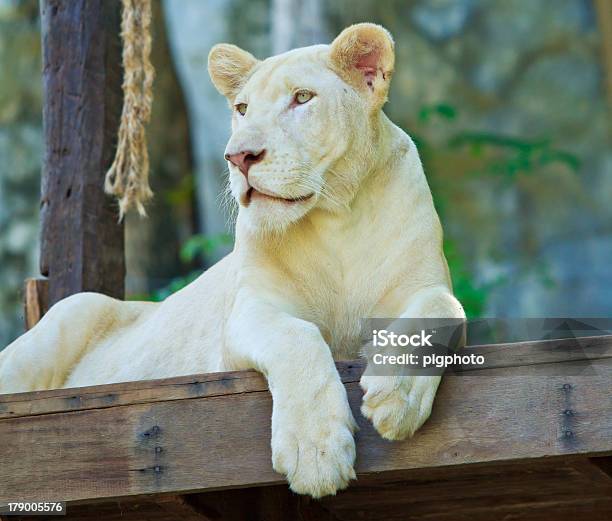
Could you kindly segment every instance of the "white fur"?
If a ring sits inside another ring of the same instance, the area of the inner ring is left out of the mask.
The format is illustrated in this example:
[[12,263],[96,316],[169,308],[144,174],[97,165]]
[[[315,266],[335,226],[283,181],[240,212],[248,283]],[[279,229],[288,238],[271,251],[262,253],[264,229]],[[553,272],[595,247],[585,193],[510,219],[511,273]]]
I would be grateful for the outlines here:
[[[245,204],[246,179],[230,164],[230,191],[240,203],[234,251],[184,289],[158,304],[122,302],[97,294],[78,294],[55,305],[39,324],[0,353],[0,392],[15,392],[157,378],[197,373],[255,368],[266,375],[273,396],[272,443],[274,469],[286,475],[293,491],[319,497],[345,487],[354,476],[354,421],[333,359],[358,357],[361,319],[367,317],[464,317],[462,308],[454,297],[442,248],[442,232],[416,149],[410,138],[381,112],[392,70],[367,69],[370,84],[350,65],[362,49],[392,68],[392,42],[386,31],[370,24],[361,24],[345,30],[331,46],[315,46],[297,50],[259,62],[234,46],[220,46],[211,52],[210,66],[212,79],[231,102],[249,103],[245,117],[234,112],[229,152],[265,147],[265,160],[251,167],[249,182],[261,191],[290,199],[314,193],[309,200],[290,203],[258,195]],[[362,411],[385,438],[400,439],[410,435],[428,418],[439,381],[438,377],[372,377],[367,371],[361,382],[365,392]],[[317,95],[305,105],[291,106],[295,89],[309,89]],[[347,52],[357,44],[359,52]]]

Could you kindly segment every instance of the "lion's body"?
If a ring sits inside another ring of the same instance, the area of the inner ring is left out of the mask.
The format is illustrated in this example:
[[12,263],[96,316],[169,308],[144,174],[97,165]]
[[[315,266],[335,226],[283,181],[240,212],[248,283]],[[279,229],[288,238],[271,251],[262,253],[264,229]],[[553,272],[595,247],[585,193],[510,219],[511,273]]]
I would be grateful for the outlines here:
[[[160,303],[123,302],[94,294],[78,294],[60,303],[33,329],[0,354],[0,363],[10,364],[11,352],[15,352],[23,369],[37,378],[24,382],[23,371],[2,370],[1,392],[80,386],[246,368],[223,347],[233,339],[225,337],[233,330],[225,327],[243,283],[264,295],[270,294],[287,302],[283,305],[287,311],[317,325],[337,359],[359,356],[362,319],[366,317],[394,317],[403,314],[406,294],[414,294],[424,287],[441,285],[448,292],[445,262],[441,252],[441,232],[415,146],[407,136],[389,122],[395,141],[390,159],[384,162],[389,169],[373,173],[353,202],[350,222],[342,217],[332,219],[316,211],[310,213],[273,248],[259,248],[256,240],[238,235],[238,248],[188,286]],[[54,369],[48,373],[35,371],[36,359],[55,340],[55,323],[63,323],[62,341],[53,347]],[[74,353],[62,353],[62,348],[76,343]],[[23,357],[28,349],[32,350],[31,359]],[[11,386],[12,374],[16,385]]]
[[[226,370],[255,368],[267,374],[275,401],[272,442],[275,468],[288,475],[294,490],[318,496],[336,491],[353,476],[353,420],[332,359],[359,356],[361,320],[367,317],[463,317],[461,306],[453,296],[442,248],[442,232],[416,148],[410,138],[378,109],[371,108],[329,67],[330,49],[327,45],[302,49],[255,64],[229,46],[211,67],[212,80],[232,100],[237,95],[249,97],[249,120],[234,116],[234,133],[228,147],[266,147],[266,159],[244,176],[232,169],[230,178],[233,195],[242,202],[236,225],[236,244],[233,252],[187,287],[158,304],[116,301],[97,294],[79,294],[55,305],[38,325],[0,353],[0,393],[68,386],[78,386]],[[428,417],[439,378],[405,380],[413,398],[393,394],[401,387],[390,378],[365,376],[362,384],[367,393],[363,410],[386,438],[409,436]],[[293,112],[283,108],[284,90],[292,78],[318,91],[318,99]],[[238,88],[225,77],[230,54],[233,67],[246,66],[245,83]],[[373,100],[382,105],[376,81],[386,81],[383,68],[382,79],[374,79]],[[249,186],[257,187],[250,201],[243,202]],[[269,197],[261,194],[281,194],[298,202]],[[309,131],[298,130],[309,117]],[[305,188],[316,194],[304,198]]]

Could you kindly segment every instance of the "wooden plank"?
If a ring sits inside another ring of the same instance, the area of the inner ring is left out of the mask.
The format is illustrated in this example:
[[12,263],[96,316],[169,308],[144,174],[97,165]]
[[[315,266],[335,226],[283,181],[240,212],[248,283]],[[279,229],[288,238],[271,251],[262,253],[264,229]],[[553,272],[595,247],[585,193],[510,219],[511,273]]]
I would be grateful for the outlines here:
[[321,503],[309,497],[297,495],[291,492],[286,485],[242,489],[234,489],[202,494],[194,494],[186,496],[186,502],[196,510],[205,513],[212,519],[226,521],[297,521],[340,521],[329,509],[323,507]]
[[171,496],[151,496],[140,498],[107,502],[71,505],[67,509],[66,516],[59,518],[55,516],[16,516],[6,517],[11,521],[53,521],[59,519],[74,521],[102,520],[109,521],[219,521],[219,518],[212,518],[199,511],[187,502],[183,496],[169,495]]
[[[185,496],[171,496],[150,495],[142,497],[103,502],[72,504],[68,506],[65,519],[72,521],[106,520],[111,521],[186,521],[340,521],[332,513],[322,507],[319,502],[291,493],[287,486],[272,486],[248,489],[240,489]],[[57,518],[50,516],[19,516],[9,518],[14,521],[28,520],[51,521]]]
[[[142,381],[50,391],[0,395],[0,419],[5,418],[100,408],[141,403],[198,398],[267,390],[266,380],[254,370],[222,373],[203,374],[148,381]],[[467,352],[473,351],[485,355],[485,364],[481,367],[473,367],[473,371],[521,367],[521,373],[527,374],[529,366],[549,364],[583,360],[595,360],[612,357],[612,335],[586,338],[542,341],[467,347]],[[358,382],[365,365],[362,359],[336,363],[343,383]]]
[[43,57],[43,114],[45,149],[42,176],[41,218],[42,224],[41,273],[49,278],[49,305],[67,296],[82,291],[95,291],[119,298],[123,298],[125,269],[123,237],[123,225],[118,223],[116,204],[103,193],[104,174],[112,162],[121,107],[121,52],[119,36],[120,18],[120,2],[100,0],[41,0],[41,22]]
[[24,297],[24,313],[25,329],[28,330],[35,326],[47,311],[49,306],[48,283],[48,279],[34,278],[29,278],[25,280]]
[[[254,371],[236,371],[232,372],[201,374],[157,380],[129,382],[78,388],[0,395],[0,419],[51,413],[84,410],[152,402],[223,396],[268,390],[267,383],[262,375]],[[359,380],[364,367],[362,362],[358,360],[353,362],[343,362],[338,364],[339,371],[344,382],[354,382]]]
[[589,463],[597,468],[599,472],[604,474],[609,480],[612,485],[612,456],[606,456],[608,457],[590,458]]
[[548,511],[548,519],[563,520],[565,516],[553,517],[552,512],[559,513],[559,507],[578,508],[590,507],[584,513],[596,514],[592,507],[597,504],[610,505],[612,498],[611,489],[588,470],[583,472],[584,459],[549,460],[533,464],[503,464],[479,468],[476,473],[469,467],[464,467],[448,473],[442,471],[426,474],[408,479],[367,483],[358,482],[346,491],[334,497],[323,498],[321,505],[341,519],[368,519],[373,520],[402,519],[426,520],[437,519],[543,519]]
[[[477,504],[469,508],[462,508],[461,503],[445,503],[439,504],[440,510],[431,508],[431,505],[407,505],[402,508],[391,506],[382,506],[378,510],[370,509],[357,511],[358,517],[349,517],[339,518],[348,521],[358,519],[362,521],[483,521],[501,520],[524,521],[610,521],[610,513],[612,509],[612,499],[608,498],[590,499],[584,499],[574,496],[566,499],[557,501],[548,501],[544,499],[538,502],[532,501],[522,503],[517,501],[513,504],[495,504],[494,498],[480,506]],[[534,488],[540,483],[533,483]],[[437,512],[431,514],[432,509]]]
[[497,368],[527,366],[535,365],[604,358],[612,356],[612,335],[601,335],[587,337],[547,340],[543,340],[495,344],[466,347],[465,352],[485,356],[485,363],[481,366],[475,366],[463,365],[465,369],[475,370]]
[[[252,391],[100,408],[0,419],[0,500],[60,498],[71,501],[121,497],[144,494],[177,493],[283,483],[282,477],[272,471],[270,460],[270,431],[271,397],[267,391]],[[443,380],[431,419],[411,440],[393,443],[383,440],[359,413],[362,393],[356,381],[346,384],[350,403],[360,427],[357,437],[357,471],[360,477],[422,469],[566,457],[570,455],[603,456],[612,453],[612,394],[601,391],[612,387],[612,358],[603,358],[592,362],[593,374],[556,376],[550,364],[533,365],[531,376],[521,376],[523,368],[494,368],[475,372],[470,375],[451,375]],[[579,361],[556,364],[565,368],[582,365]]]
[[159,521],[187,520],[200,521],[335,521],[361,519],[407,519],[423,521],[434,519],[464,519],[488,521],[492,519],[520,519],[524,521],[547,519],[554,513],[556,521],[574,521],[578,519],[605,519],[612,497],[610,487],[585,459],[564,458],[528,464],[504,463],[498,465],[453,467],[427,470],[411,473],[409,479],[398,479],[389,474],[368,480],[362,479],[336,496],[317,501],[291,493],[285,485],[229,490],[181,496],[150,495],[113,501],[68,505],[66,520],[77,521],[99,519],[123,521],[139,521],[143,519]]

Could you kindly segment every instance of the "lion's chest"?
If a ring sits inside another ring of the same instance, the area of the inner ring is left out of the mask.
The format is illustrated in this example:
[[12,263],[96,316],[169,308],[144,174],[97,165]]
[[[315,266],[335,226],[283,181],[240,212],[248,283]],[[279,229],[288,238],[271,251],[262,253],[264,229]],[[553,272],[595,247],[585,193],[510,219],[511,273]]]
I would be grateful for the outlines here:
[[[381,312],[380,305],[395,276],[394,270],[385,267],[383,259],[379,256],[380,249],[373,250],[366,243],[361,247],[354,243],[345,245],[340,252],[320,249],[317,255],[313,256],[294,273],[297,289],[296,295],[304,318],[316,324],[333,351],[335,358],[352,358],[357,356],[363,343],[365,320]],[[309,277],[303,277],[303,273],[310,273]]]
[[362,342],[362,334],[363,319],[368,316],[368,303],[355,295],[347,294],[341,288],[329,289],[318,294],[310,294],[305,300],[303,318],[316,324],[330,347],[336,359],[354,358],[358,355]]

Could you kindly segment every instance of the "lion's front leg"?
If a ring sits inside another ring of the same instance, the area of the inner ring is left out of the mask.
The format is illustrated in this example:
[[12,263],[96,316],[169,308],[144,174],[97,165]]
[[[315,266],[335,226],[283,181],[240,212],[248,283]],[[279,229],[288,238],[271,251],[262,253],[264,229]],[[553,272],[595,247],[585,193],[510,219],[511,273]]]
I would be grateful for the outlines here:
[[[430,416],[435,396],[441,380],[440,376],[421,375],[403,376],[377,376],[370,362],[360,382],[364,395],[361,413],[371,421],[381,436],[390,440],[401,440],[413,435]],[[434,319],[447,318],[465,320],[465,314],[461,305],[446,287],[433,287],[420,291],[411,298],[401,318],[417,318]],[[372,350],[369,345],[366,350]]]
[[267,377],[273,401],[271,449],[274,470],[286,476],[292,490],[298,493],[319,497],[335,493],[348,485],[349,480],[354,479],[355,446],[353,436],[355,425],[345,392],[328,347],[315,325],[278,310],[274,307],[247,297],[238,304],[231,317],[228,332],[231,355],[237,368],[255,368]]

